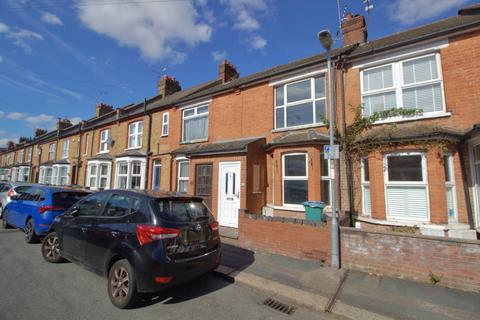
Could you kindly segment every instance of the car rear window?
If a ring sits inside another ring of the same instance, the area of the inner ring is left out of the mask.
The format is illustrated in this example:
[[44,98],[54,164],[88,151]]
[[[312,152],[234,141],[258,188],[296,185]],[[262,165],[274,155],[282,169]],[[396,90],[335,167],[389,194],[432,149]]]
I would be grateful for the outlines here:
[[63,207],[64,208],[68,208],[81,199],[89,194],[90,193],[84,192],[56,192],[52,194],[53,206]]
[[214,219],[210,212],[208,208],[199,200],[187,199],[158,199],[153,201],[153,207],[156,214],[162,219],[170,221],[179,222],[187,222],[194,221],[207,218],[210,219]]
[[19,187],[15,187],[15,189],[14,189],[17,194],[21,194],[23,193],[30,188],[32,187],[30,186],[17,186]]

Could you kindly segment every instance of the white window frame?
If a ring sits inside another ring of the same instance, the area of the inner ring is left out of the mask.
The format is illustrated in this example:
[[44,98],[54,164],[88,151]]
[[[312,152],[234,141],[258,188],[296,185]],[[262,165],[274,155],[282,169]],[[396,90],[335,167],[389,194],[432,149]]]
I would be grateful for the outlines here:
[[[445,177],[445,181],[446,191],[450,188],[453,196],[453,205],[454,215],[451,219],[449,214],[448,219],[449,223],[454,223],[458,222],[458,211],[457,202],[456,187],[456,183],[454,165],[454,158],[452,154],[448,153],[447,152],[444,156],[444,161],[448,161],[448,168],[449,174],[452,179],[452,181],[447,181],[447,177]],[[446,165],[447,163],[443,164]],[[447,209],[448,210],[448,206]],[[447,212],[448,215],[448,211]]]
[[327,161],[327,175],[324,175],[324,172],[322,172],[322,169],[320,174],[321,176],[321,181],[329,181],[329,204],[326,205],[331,205],[332,201],[332,189],[333,183],[331,175],[332,171],[332,161],[329,159],[324,159],[324,154],[322,153],[321,152],[320,157]]
[[[362,207],[362,215],[370,217],[371,215],[371,198],[370,177],[370,165],[368,164],[369,169],[369,179],[367,182],[365,179],[365,162],[369,163],[368,162],[370,158],[366,157],[362,157],[364,158],[361,158],[361,175]],[[369,198],[370,204],[370,210],[367,209],[366,203],[365,198],[366,200],[366,187],[370,191],[369,195],[370,199]]]
[[[42,184],[47,184],[47,178],[48,176],[50,180],[50,184],[49,182],[48,185],[53,185],[53,167],[51,166],[41,166],[40,168],[39,179],[39,183]],[[49,175],[47,175],[48,170],[49,171],[52,173]]]
[[90,134],[88,133],[86,133],[85,138],[85,149],[84,156],[88,155],[89,141]]
[[27,149],[26,156],[26,162],[29,163],[31,162],[32,158],[33,147],[29,147],[31,148]]
[[[208,140],[209,126],[209,118],[210,106],[207,102],[207,104],[202,104],[192,107],[183,109],[182,112],[182,142],[197,142],[206,141]],[[207,117],[207,136],[203,138],[191,140],[185,140],[185,120],[198,118],[202,118],[200,117]],[[198,109],[203,108],[203,107],[207,107],[207,112],[205,112],[198,114]],[[194,114],[190,116],[185,116],[185,112],[193,110],[194,110]]]
[[70,145],[70,139],[68,139],[63,141],[62,155],[62,159],[65,159],[69,157]]
[[[100,134],[99,152],[98,152],[99,154],[104,153],[108,153],[109,151],[109,142],[110,134],[110,130],[109,128],[107,129],[101,130],[99,134]],[[101,136],[104,134],[105,132],[105,136]]]
[[[156,191],[161,189],[161,177],[162,167],[162,163],[160,159],[155,159],[157,160],[153,160],[152,171],[152,182],[151,189]],[[155,189],[154,182],[155,184],[156,173],[155,169],[158,168],[159,168],[159,175],[160,173],[159,180],[159,184],[158,189]]]
[[[383,64],[365,68],[360,70],[361,105],[364,106],[364,97],[383,93],[395,91],[396,103],[396,109],[403,108],[403,90],[406,89],[440,83],[442,98],[442,111],[424,112],[420,116],[407,117],[392,117],[388,119],[382,119],[376,123],[380,123],[396,121],[404,119],[413,120],[439,116],[443,116],[447,115],[443,77],[443,73],[441,63],[441,57],[439,52],[436,52],[398,60]],[[410,84],[404,84],[403,65],[406,62],[423,58],[429,57],[434,55],[436,60],[438,78],[433,80],[418,82]],[[363,78],[363,72],[385,67],[390,65],[392,68],[393,85],[392,87],[366,91],[365,92]],[[362,106],[362,116],[365,115],[364,109]]]
[[161,136],[164,137],[168,136],[169,134],[169,112],[164,112],[162,116],[162,132]]
[[[112,172],[112,163],[109,161],[93,160],[88,162],[87,169],[87,175],[86,186],[93,190],[101,190],[101,179],[106,177],[106,186],[102,190],[106,190],[110,189],[111,176]],[[105,165],[107,166],[107,175],[101,175],[101,166]],[[91,175],[91,168],[95,166],[95,175]],[[92,186],[91,182],[91,178],[95,178],[95,182]]]
[[[142,147],[143,133],[144,122],[143,120],[139,120],[131,123],[128,126],[128,145],[127,149],[138,149]],[[133,137],[134,143],[133,145],[130,145],[130,138]],[[131,133],[131,127],[133,127],[133,133]]]
[[[297,152],[295,153],[291,153],[283,154],[282,157],[282,204],[284,207],[303,208],[303,205],[299,204],[295,204],[285,203],[285,189],[284,184],[285,180],[300,181],[306,181],[307,183],[307,197],[306,201],[308,201],[308,192],[309,194],[308,185],[308,178],[309,170],[308,153],[306,152]],[[285,174],[285,157],[291,156],[295,156],[296,155],[301,155],[305,156],[305,167],[306,171],[305,176],[290,176],[286,177]]]
[[186,193],[188,193],[189,180],[190,174],[190,167],[189,170],[189,175],[188,177],[184,177],[180,176],[181,171],[180,169],[181,165],[185,163],[189,166],[190,166],[190,161],[186,159],[182,159],[177,161],[177,192],[181,192],[180,189],[180,181],[186,181],[187,183],[187,189]]
[[[69,185],[69,181],[70,167],[69,165],[64,165],[56,164],[52,166],[52,185],[61,186],[65,186]],[[61,169],[66,169],[64,168],[68,169],[66,171],[66,176],[60,176]],[[62,184],[61,181],[62,178],[66,178],[65,183],[66,184]]]
[[[383,159],[384,177],[384,200],[386,215],[387,220],[396,221],[404,220],[407,221],[411,221],[430,222],[430,203],[429,190],[428,175],[426,154],[423,152],[392,152],[384,155]],[[398,186],[409,187],[407,186],[418,187],[425,187],[426,192],[427,212],[427,217],[424,219],[412,219],[408,217],[405,217],[401,219],[389,217],[388,206],[388,199],[387,190],[389,186],[393,187]],[[419,155],[421,156],[422,172],[422,181],[402,182],[404,181],[389,181],[388,174],[388,156],[417,156]]]
[[18,180],[19,172],[19,168],[17,167],[13,167],[11,173],[12,171],[11,178],[12,182],[17,182]]
[[55,160],[55,143],[51,143],[49,146],[49,155],[48,153],[49,158],[48,158],[50,161]]
[[[285,83],[274,88],[274,126],[275,130],[287,130],[291,129],[308,127],[317,126],[325,126],[324,122],[316,122],[316,108],[315,103],[318,101],[325,101],[325,117],[328,117],[327,113],[328,111],[326,100],[327,94],[327,77],[325,73],[321,73],[312,77]],[[313,122],[309,124],[294,126],[287,126],[287,108],[290,107],[299,105],[303,104],[312,102],[313,114]],[[311,95],[309,99],[306,99],[288,103],[287,101],[288,97],[287,91],[287,87],[294,84],[306,81],[306,80],[310,80],[310,87]],[[324,77],[325,81],[325,96],[322,98],[315,98],[315,92],[316,89],[315,84],[315,79],[320,77]],[[281,109],[279,108],[284,108],[283,116],[284,126],[277,129],[277,109]],[[277,106],[277,88],[281,88],[279,87],[283,87],[283,105]]]
[[18,160],[19,163],[24,163],[24,151],[25,153],[24,149],[20,150],[19,149],[18,156],[19,159]]
[[[146,163],[146,159],[142,158],[130,157],[123,157],[121,158],[117,158],[115,162],[116,162],[116,171],[115,188],[120,189],[120,183],[119,185],[120,176],[125,177],[126,175],[127,180],[126,182],[127,190],[131,190],[131,184],[133,173],[133,162],[140,162],[140,186],[141,187],[137,189],[144,190],[146,183],[145,175]],[[119,175],[119,168],[122,163],[127,163],[127,174]]]

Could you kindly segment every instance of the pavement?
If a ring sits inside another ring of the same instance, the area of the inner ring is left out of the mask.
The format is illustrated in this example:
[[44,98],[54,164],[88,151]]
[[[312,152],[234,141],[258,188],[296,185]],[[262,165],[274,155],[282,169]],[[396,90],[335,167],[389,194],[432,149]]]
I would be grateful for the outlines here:
[[435,319],[479,319],[480,311],[480,293],[467,292],[433,285],[394,278],[369,274],[357,271],[333,270],[329,267],[313,261],[306,261],[278,255],[252,251],[238,246],[235,240],[224,238],[222,265],[216,270],[219,274],[236,282],[278,297],[307,308],[320,314],[329,314],[346,319],[420,319],[424,320]]
[[114,319],[118,320],[175,319],[191,319],[210,320],[214,319],[263,320],[269,319],[290,320],[301,320],[318,319],[322,320],[343,319],[334,315],[320,314],[294,303],[290,305],[296,308],[292,314],[288,315],[263,305],[263,301],[270,297],[278,299],[282,302],[291,304],[289,300],[257,290],[238,282],[234,283],[213,273],[208,274],[196,280],[155,295],[146,296],[134,309],[122,310],[115,308],[110,302],[107,295],[107,280],[74,263],[49,264],[41,257],[40,244],[25,244],[23,235],[20,231],[11,229],[5,230],[0,228],[0,320],[62,320],[66,319],[79,320]]

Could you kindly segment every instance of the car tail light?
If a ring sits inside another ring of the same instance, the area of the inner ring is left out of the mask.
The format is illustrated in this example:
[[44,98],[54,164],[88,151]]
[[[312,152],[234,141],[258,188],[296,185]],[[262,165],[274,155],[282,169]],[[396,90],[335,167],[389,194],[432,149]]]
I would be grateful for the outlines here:
[[168,283],[172,281],[173,277],[169,276],[171,277],[155,277],[155,281],[158,283],[160,283],[164,284]]
[[10,198],[15,195],[15,192],[13,188],[12,188],[8,191],[7,196]]
[[38,208],[38,212],[42,214],[47,211],[63,211],[66,209],[62,207],[53,206],[43,205],[45,206],[41,206]]
[[212,230],[213,231],[218,231],[219,227],[219,223],[216,221],[214,221],[210,226],[210,227]]
[[168,228],[161,227],[157,226],[145,225],[137,225],[136,231],[138,240],[142,246],[151,242],[158,240],[169,239],[178,237],[180,234],[180,229]]

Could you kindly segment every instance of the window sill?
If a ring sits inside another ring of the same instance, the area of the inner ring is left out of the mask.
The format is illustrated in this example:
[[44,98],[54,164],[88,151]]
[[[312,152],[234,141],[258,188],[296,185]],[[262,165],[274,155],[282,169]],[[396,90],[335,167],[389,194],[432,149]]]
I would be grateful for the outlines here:
[[141,146],[139,147],[128,148],[124,149],[124,151],[137,150],[139,150],[143,148]]
[[97,152],[97,155],[104,154],[108,154],[110,150],[106,150],[106,151]]
[[280,132],[291,131],[304,129],[313,128],[326,127],[326,125],[324,124],[313,124],[311,125],[306,125],[291,127],[282,128],[278,129],[273,129],[272,131],[273,133]]
[[412,117],[394,117],[387,119],[375,122],[374,125],[378,125],[392,123],[404,122],[431,119],[447,117],[450,117],[452,114],[449,112],[435,112],[437,113],[433,113],[420,116]]
[[427,220],[395,220],[391,219],[383,220],[373,218],[365,216],[357,216],[356,220],[365,222],[379,225],[396,226],[400,226],[417,227],[423,225],[428,225],[431,223]]
[[190,144],[205,142],[208,142],[208,138],[206,139],[201,139],[188,141],[184,141],[180,142],[181,145]]
[[287,205],[278,206],[276,205],[267,204],[267,206],[276,210],[291,211],[301,212],[305,212],[305,208],[303,206]]

